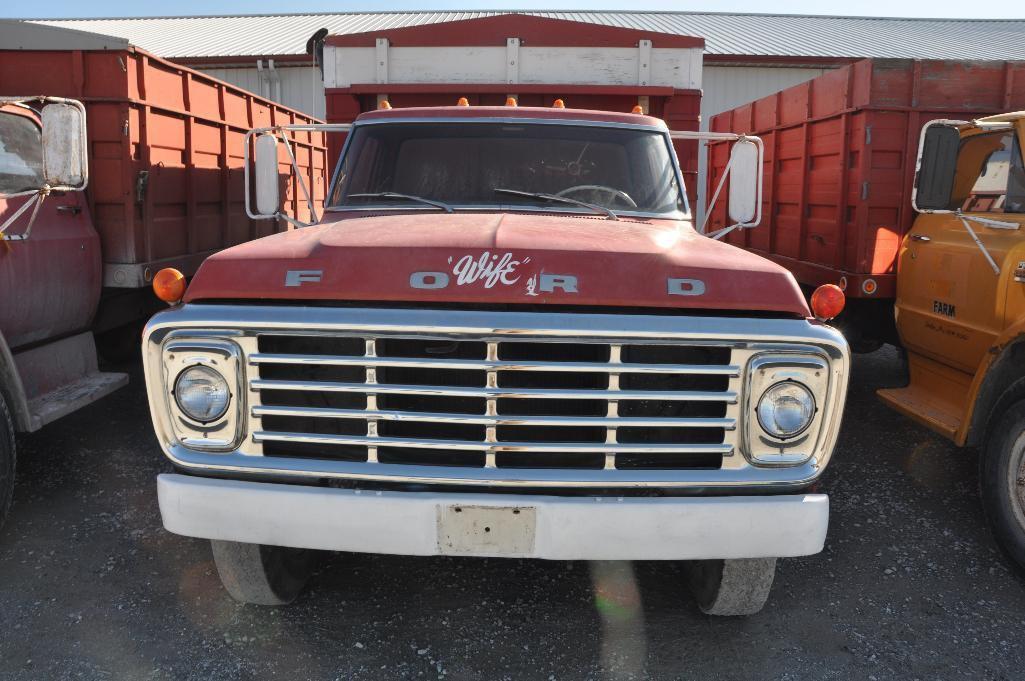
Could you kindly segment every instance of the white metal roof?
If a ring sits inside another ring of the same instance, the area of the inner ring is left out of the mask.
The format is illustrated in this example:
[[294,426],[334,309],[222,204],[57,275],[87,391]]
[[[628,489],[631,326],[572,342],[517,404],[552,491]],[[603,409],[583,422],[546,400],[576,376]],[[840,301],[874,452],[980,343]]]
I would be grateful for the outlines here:
[[23,21],[0,19],[0,45],[5,49],[27,50],[32,49],[96,50],[113,49],[124,49],[129,46],[129,41],[122,37],[109,36],[86,31],[38,25],[26,25]]
[[[1025,59],[1025,20],[916,19],[676,12],[646,12],[516,11],[525,14],[706,38],[706,54],[717,55],[798,57],[848,57],[964,59]],[[229,16],[40,20],[32,22],[123,37],[140,47],[167,58],[232,57],[304,54],[306,41],[321,27],[333,34],[345,34],[511,13],[499,11],[427,11],[388,13],[339,13]]]

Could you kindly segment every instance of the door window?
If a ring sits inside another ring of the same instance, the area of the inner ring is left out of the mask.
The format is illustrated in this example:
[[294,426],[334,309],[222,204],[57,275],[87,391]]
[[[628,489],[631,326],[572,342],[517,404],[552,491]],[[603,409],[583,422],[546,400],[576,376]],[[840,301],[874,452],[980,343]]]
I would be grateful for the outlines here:
[[41,134],[39,127],[30,119],[24,116],[7,113],[0,113],[0,194],[10,194],[39,188],[44,185]]
[[950,210],[969,212],[1025,213],[1025,171],[1017,138],[1012,130],[970,136],[961,142]]

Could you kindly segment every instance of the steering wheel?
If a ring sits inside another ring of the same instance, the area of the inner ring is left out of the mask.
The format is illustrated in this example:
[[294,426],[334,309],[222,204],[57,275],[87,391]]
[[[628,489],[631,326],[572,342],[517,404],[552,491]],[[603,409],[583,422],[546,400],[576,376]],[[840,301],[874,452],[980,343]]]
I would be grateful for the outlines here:
[[621,190],[603,185],[578,185],[569,187],[556,193],[556,195],[561,197],[579,191],[597,191],[609,194],[612,200],[620,199],[631,207],[637,208],[636,202],[625,192]]

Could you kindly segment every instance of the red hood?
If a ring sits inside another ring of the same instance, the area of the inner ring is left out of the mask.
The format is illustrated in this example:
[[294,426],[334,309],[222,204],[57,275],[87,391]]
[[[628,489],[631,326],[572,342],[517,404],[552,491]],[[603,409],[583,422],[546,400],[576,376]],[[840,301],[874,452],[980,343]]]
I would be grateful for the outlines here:
[[[278,234],[230,248],[207,259],[190,285],[185,300],[285,299],[302,300],[533,304],[677,308],[780,312],[805,317],[810,314],[801,292],[791,275],[776,264],[727,244],[699,236],[686,224],[672,221],[607,220],[600,218],[508,213],[424,213],[420,211],[343,220]],[[482,274],[473,276],[480,265],[489,265]]]

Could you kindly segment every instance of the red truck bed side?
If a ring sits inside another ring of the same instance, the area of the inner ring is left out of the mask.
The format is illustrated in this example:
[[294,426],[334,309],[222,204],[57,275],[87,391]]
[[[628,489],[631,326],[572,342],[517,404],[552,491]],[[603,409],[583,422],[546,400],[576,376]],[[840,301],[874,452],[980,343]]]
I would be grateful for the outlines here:
[[[244,211],[243,134],[250,128],[280,124],[315,123],[315,119],[198,72],[166,61],[134,47],[120,50],[0,50],[0,95],[44,95],[74,98],[85,103],[88,119],[90,182],[85,196],[102,245],[105,286],[134,288],[148,285],[148,277],[164,266],[174,266],[190,276],[209,253],[283,229],[286,224],[250,220]],[[323,133],[294,133],[295,151],[319,210],[326,192],[326,148]],[[286,212],[307,221],[310,213],[294,175],[283,190]],[[287,156],[282,148],[283,178],[287,176]]]
[[[726,240],[771,258],[791,270],[801,284],[812,287],[825,283],[841,283],[849,297],[893,298],[896,290],[896,258],[901,241],[914,219],[910,200],[919,135],[923,124],[938,118],[970,119],[982,115],[1025,108],[1025,62],[971,62],[900,60],[865,60],[712,117],[711,131],[750,133],[763,137],[765,145],[765,184],[762,225],[754,230],[734,230]],[[727,159],[725,144],[711,150],[708,177],[710,195],[719,181]],[[715,206],[708,222],[708,232],[726,226],[725,207]]]

